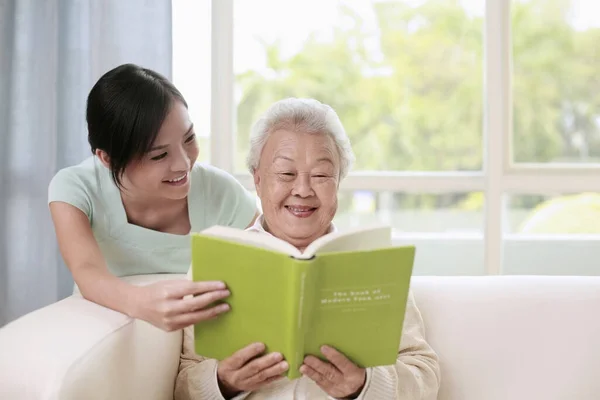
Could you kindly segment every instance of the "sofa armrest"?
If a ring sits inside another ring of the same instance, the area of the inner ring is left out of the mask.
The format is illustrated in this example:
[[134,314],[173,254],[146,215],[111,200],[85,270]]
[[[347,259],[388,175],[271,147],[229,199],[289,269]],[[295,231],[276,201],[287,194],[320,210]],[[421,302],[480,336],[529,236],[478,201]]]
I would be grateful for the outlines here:
[[93,399],[172,399],[174,382],[177,374],[182,336],[181,331],[167,333],[143,321],[131,319],[127,316],[86,300],[78,294],[28,314],[0,329],[0,399],[68,400]]

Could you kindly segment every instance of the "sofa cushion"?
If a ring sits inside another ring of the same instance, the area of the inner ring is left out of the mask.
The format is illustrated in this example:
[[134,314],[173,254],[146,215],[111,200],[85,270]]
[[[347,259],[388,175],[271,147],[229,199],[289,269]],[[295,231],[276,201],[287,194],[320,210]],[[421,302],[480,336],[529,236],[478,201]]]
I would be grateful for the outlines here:
[[439,355],[442,372],[442,385],[439,400],[561,400],[566,399],[589,400],[600,398],[600,277],[489,276],[485,277],[414,277],[412,282],[416,300],[425,321],[427,338]]

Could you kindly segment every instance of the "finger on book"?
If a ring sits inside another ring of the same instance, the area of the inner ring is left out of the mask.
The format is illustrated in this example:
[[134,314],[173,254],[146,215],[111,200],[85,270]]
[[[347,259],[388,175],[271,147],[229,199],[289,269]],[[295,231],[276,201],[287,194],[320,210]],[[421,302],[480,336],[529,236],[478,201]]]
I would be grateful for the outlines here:
[[344,373],[353,371],[356,367],[346,356],[334,348],[325,345],[320,348],[324,356],[339,370]]
[[253,384],[261,382],[272,376],[268,371],[271,368],[283,361],[283,356],[279,353],[270,353],[268,354],[254,359],[247,363],[240,371],[240,376],[244,379],[249,380]]
[[337,382],[341,376],[341,372],[337,368],[331,364],[323,361],[313,356],[307,356],[304,361],[304,365],[309,367],[316,371],[323,376],[329,381],[333,382]]
[[177,308],[180,313],[191,312],[197,311],[205,308],[209,306],[219,300],[222,300],[228,297],[231,293],[227,290],[220,290],[216,291],[213,291],[202,294],[195,297],[187,298],[183,300],[178,302]]
[[175,322],[181,329],[186,327],[203,321],[207,321],[215,318],[229,310],[229,306],[226,304],[221,304],[216,306],[204,309],[198,311],[181,314],[175,318]]
[[265,345],[262,343],[253,343],[239,350],[232,355],[229,360],[229,366],[233,369],[240,369],[252,359],[263,353],[265,349]]
[[194,282],[185,280],[173,282],[176,283],[175,287],[171,289],[170,294],[170,298],[182,298],[186,296],[193,295],[197,295],[217,290],[222,290],[226,288],[226,286],[223,282],[219,281],[202,281]]
[[250,378],[253,384],[259,384],[272,381],[272,380],[281,378],[283,373],[288,370],[289,366],[286,361],[281,361],[273,365],[262,370]]
[[300,369],[301,374],[305,376],[306,376],[318,384],[323,385],[327,384],[327,379],[321,374],[318,371],[311,367],[306,364],[303,364]]

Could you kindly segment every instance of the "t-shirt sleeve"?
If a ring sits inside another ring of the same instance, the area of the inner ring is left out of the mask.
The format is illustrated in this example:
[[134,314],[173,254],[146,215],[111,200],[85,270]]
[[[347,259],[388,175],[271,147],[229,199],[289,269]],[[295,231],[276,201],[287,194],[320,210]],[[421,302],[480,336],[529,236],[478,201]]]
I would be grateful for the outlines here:
[[209,214],[206,216],[211,220],[211,224],[223,225],[243,229],[247,227],[251,222],[257,211],[257,204],[256,197],[242,186],[233,176],[222,170],[212,167],[207,170],[210,176],[210,189],[205,195],[211,199],[207,202],[209,205]]
[[91,221],[92,215],[92,209],[90,197],[83,180],[82,180],[73,167],[60,170],[52,179],[48,188],[48,204],[55,202],[64,202],[73,206],[79,209],[87,215]]

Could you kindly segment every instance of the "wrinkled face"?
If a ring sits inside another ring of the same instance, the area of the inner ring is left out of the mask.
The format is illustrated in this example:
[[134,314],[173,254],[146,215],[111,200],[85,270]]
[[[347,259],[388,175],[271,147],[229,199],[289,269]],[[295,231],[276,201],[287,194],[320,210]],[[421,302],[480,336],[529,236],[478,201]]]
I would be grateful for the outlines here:
[[181,102],[175,102],[165,120],[149,153],[144,156],[141,160],[132,162],[125,170],[123,180],[125,188],[136,191],[136,196],[145,195],[149,197],[177,200],[185,198],[189,192],[190,184],[189,174],[199,154],[199,150],[192,124],[186,107]]
[[327,233],[337,209],[337,195],[340,167],[340,159],[333,140],[329,135],[300,133],[280,129],[270,135],[262,151],[258,169],[253,173],[257,193],[261,201],[267,231],[302,250],[313,241]]

